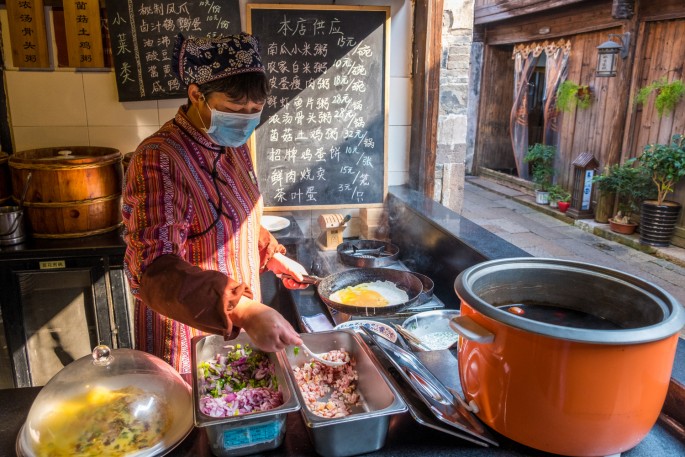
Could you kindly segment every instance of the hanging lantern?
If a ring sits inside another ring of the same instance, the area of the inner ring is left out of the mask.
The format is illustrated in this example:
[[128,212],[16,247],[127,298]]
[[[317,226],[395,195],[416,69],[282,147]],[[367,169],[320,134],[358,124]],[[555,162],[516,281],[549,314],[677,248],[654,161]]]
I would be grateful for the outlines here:
[[[596,74],[597,77],[614,77],[617,73],[616,71],[619,53],[621,58],[625,59],[628,54],[628,47],[630,40],[630,33],[620,34],[609,34],[609,40],[597,46],[598,52],[598,56]],[[621,40],[621,45],[611,39],[613,37],[619,37]]]

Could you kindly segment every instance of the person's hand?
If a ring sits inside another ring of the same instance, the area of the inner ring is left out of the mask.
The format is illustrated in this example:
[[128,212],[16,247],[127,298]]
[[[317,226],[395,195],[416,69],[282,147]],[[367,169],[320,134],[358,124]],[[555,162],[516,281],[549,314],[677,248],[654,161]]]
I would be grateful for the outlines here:
[[288,274],[294,277],[296,280],[288,278],[280,278],[287,289],[303,289],[307,288],[309,284],[304,284],[300,282],[307,273],[306,269],[302,265],[295,261],[280,253],[276,253],[267,263],[267,269],[275,273],[279,278],[281,274]]
[[234,323],[245,330],[248,334],[252,342],[257,348],[267,352],[275,352],[283,349],[288,346],[296,346],[302,344],[300,336],[290,324],[279,312],[268,306],[253,300],[246,299],[242,299],[230,314]]

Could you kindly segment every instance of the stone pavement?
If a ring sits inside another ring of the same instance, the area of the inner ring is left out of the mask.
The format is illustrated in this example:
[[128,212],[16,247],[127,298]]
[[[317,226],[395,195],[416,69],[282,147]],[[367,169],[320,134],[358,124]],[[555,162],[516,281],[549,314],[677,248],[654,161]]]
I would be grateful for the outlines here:
[[636,235],[626,237],[617,235],[610,231],[607,224],[599,224],[591,220],[574,220],[547,206],[537,205],[531,196],[480,177],[466,177],[462,215],[536,257],[546,257],[588,262],[622,271],[658,285],[673,295],[681,304],[685,305],[685,249],[672,246],[665,248],[656,248],[640,245]]

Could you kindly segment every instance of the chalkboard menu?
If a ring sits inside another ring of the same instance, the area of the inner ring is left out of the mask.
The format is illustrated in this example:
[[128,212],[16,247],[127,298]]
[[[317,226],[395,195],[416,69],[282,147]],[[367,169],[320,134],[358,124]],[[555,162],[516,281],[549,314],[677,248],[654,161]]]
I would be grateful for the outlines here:
[[247,4],[247,28],[260,40],[261,52],[271,90],[253,144],[260,187],[267,208],[286,209],[381,206],[387,191],[387,86],[390,7],[305,5]]
[[187,37],[197,37],[235,34],[241,32],[239,0],[107,0],[106,5],[107,19],[115,68],[119,101],[149,100],[186,97],[185,87],[173,72],[171,63],[176,36],[180,33]]

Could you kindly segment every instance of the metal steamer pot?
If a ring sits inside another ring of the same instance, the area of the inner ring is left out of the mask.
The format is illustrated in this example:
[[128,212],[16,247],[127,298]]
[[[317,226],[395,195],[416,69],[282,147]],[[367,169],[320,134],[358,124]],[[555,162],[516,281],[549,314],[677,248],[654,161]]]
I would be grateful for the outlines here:
[[[383,268],[358,268],[338,272],[322,278],[315,276],[305,276],[303,283],[314,284],[317,288],[318,295],[327,306],[342,313],[359,316],[377,316],[398,313],[411,306],[416,302],[423,290],[423,284],[417,277],[410,272]],[[404,302],[380,307],[363,307],[344,304],[331,300],[330,296],[335,292],[348,287],[366,283],[372,283],[376,281],[389,281],[393,283],[400,289],[407,293],[408,300]],[[291,277],[286,275],[282,276]]]
[[[671,374],[679,331],[685,324],[685,314],[681,305],[666,291],[639,278],[614,270],[586,263],[540,258],[512,258],[481,263],[461,272],[455,282],[455,290],[461,301],[461,316],[453,319],[449,325],[460,335],[458,347],[459,375],[466,399],[474,406],[480,419],[499,433],[522,444],[551,453],[576,456],[601,456],[621,453],[637,445],[649,432],[655,423],[665,400]],[[554,307],[582,313],[612,322],[618,329],[610,330],[583,328],[546,323],[515,314],[499,307],[520,303]]]

